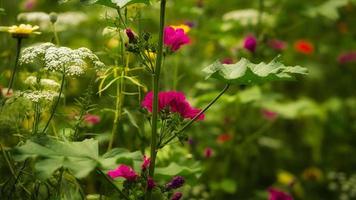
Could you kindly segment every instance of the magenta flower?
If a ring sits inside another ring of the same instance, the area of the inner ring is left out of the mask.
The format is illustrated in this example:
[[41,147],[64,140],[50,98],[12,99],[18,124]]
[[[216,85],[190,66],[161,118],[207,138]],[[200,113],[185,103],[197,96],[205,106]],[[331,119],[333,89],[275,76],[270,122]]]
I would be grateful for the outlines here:
[[128,27],[125,31],[127,36],[129,39],[129,43],[136,43],[136,37],[133,31],[129,28]]
[[248,35],[244,40],[244,42],[243,47],[247,50],[253,53],[255,52],[257,45],[257,41],[256,37],[252,35]]
[[144,154],[143,161],[143,162],[141,166],[142,171],[143,171],[147,170],[150,164],[150,158],[147,158]]
[[268,190],[269,196],[268,200],[293,200],[293,197],[286,193],[275,188],[269,188]]
[[275,120],[278,116],[278,113],[275,112],[267,109],[262,109],[262,116],[267,120],[271,121]]
[[174,177],[173,177],[171,181],[166,185],[166,187],[168,190],[173,189],[177,189],[183,186],[185,182],[185,181],[184,177],[180,176],[176,176]]
[[156,185],[156,183],[154,181],[151,177],[148,177],[147,182],[147,188],[148,190],[152,190]]
[[183,194],[181,192],[178,192],[174,193],[171,199],[172,200],[180,200],[182,198]]
[[134,170],[130,167],[126,165],[122,164],[119,167],[114,170],[110,170],[108,173],[109,176],[114,179],[115,178],[120,177],[124,178],[129,181],[135,181],[138,176]]
[[221,62],[221,63],[226,64],[233,64],[233,59],[228,57],[226,58],[224,58]]
[[285,49],[287,46],[286,42],[285,42],[281,40],[275,39],[270,40],[268,41],[268,45],[275,50],[280,51],[286,50]]
[[349,52],[340,54],[338,58],[338,62],[341,64],[345,64],[351,62],[356,62],[356,51],[353,51]]
[[214,153],[212,148],[208,147],[204,149],[204,156],[207,158],[209,158],[213,156],[213,152]]
[[[169,109],[170,112],[178,113],[182,116],[181,117],[187,119],[185,118],[193,119],[200,111],[201,110],[192,107],[186,99],[183,93],[182,92],[172,91],[169,91],[165,92],[159,92],[158,97],[159,100],[158,105],[159,112],[160,111],[164,109]],[[142,103],[142,107],[146,108],[149,112],[152,112],[153,97],[153,93],[149,92],[145,97]],[[198,117],[198,120],[203,120],[205,116],[203,114]]]
[[100,116],[91,114],[86,114],[84,117],[84,121],[88,124],[92,125],[96,125],[96,124],[100,123],[101,119]]
[[164,43],[168,48],[169,46],[170,50],[174,52],[181,48],[182,45],[188,44],[190,43],[190,39],[189,38],[186,34],[182,28],[180,28],[174,29],[173,27],[169,26],[164,28]]

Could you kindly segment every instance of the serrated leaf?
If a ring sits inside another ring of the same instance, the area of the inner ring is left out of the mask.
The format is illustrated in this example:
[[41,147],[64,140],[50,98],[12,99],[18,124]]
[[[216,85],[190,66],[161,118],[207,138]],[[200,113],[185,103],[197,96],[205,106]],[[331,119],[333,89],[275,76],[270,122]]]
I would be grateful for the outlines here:
[[235,84],[251,85],[270,81],[287,80],[293,79],[296,74],[307,75],[307,69],[303,67],[297,66],[286,66],[277,60],[280,57],[277,57],[270,62],[266,63],[262,62],[258,64],[251,63],[250,61],[245,58],[243,58],[238,62],[234,64],[222,64],[219,60],[202,70],[208,75],[206,77],[207,79],[211,77],[230,84],[234,83]]

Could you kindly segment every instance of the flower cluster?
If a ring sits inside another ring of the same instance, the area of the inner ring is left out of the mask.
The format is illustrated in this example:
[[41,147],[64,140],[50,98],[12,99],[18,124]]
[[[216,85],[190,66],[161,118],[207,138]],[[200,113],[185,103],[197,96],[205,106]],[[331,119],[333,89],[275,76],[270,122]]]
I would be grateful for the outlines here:
[[269,188],[268,191],[269,195],[268,199],[271,200],[293,200],[293,197],[286,193],[275,188]]
[[[54,80],[50,79],[41,79],[40,78],[39,83],[43,88],[51,90],[55,90],[59,88],[60,86],[60,84]],[[24,83],[30,86],[36,86],[34,85],[38,84],[37,82],[37,78],[34,76],[30,76],[25,79]]]
[[[159,92],[158,97],[158,107],[159,111],[161,111],[165,109],[167,109],[171,112],[175,113],[179,113],[181,117],[187,119],[185,118],[193,119],[200,111],[199,109],[195,108],[192,107],[186,99],[183,93],[181,92],[172,91],[168,91],[166,92]],[[153,92],[149,92],[145,97],[142,103],[142,107],[146,108],[149,112],[152,112],[153,100]],[[198,117],[198,120],[203,120],[205,116],[203,114]]]
[[65,47],[57,47],[51,43],[45,43],[35,46],[29,47],[23,50],[20,60],[20,63],[24,64],[28,64],[36,62],[43,63],[46,70],[64,73],[69,76],[75,76],[82,75],[89,66],[93,66],[96,70],[100,70],[106,66],[99,60],[99,59],[92,51],[86,48],[72,49]]
[[47,102],[53,101],[55,97],[58,97],[58,93],[52,91],[42,90],[44,91],[36,90],[34,91],[28,91],[22,92],[22,96],[26,99],[32,102],[37,103],[43,101]]

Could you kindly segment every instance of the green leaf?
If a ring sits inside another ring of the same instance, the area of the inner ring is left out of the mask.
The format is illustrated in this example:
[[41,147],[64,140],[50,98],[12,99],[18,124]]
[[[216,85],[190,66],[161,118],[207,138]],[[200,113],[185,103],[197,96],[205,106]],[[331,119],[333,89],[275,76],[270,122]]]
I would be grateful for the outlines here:
[[290,80],[294,78],[293,75],[297,74],[306,75],[307,73],[307,69],[299,66],[286,66],[278,61],[279,57],[277,57],[267,64],[262,62],[258,64],[251,63],[248,59],[243,58],[238,62],[234,64],[222,64],[219,60],[202,70],[207,74],[207,78],[211,77],[219,80],[226,83],[230,83],[250,85],[255,84],[271,81],[284,80]]
[[168,166],[163,168],[156,168],[156,175],[159,176],[167,178],[171,178],[170,177],[179,175],[184,176],[198,175],[201,171],[201,167],[197,165],[190,166],[188,167],[179,165],[173,162]]
[[307,10],[306,13],[308,16],[313,17],[319,16],[319,15],[327,18],[331,20],[336,20],[339,18],[339,14],[338,10],[339,8],[347,5],[350,1],[348,0],[329,0],[316,7],[313,7]]
[[128,5],[134,4],[137,3],[143,3],[147,5],[151,4],[150,3],[150,0],[81,0],[81,2],[89,4],[97,4],[106,6],[114,8],[118,8],[116,7],[122,8]]
[[39,178],[46,179],[50,177],[53,173],[53,172],[62,167],[68,169],[72,172],[74,176],[78,178],[82,178],[88,175],[97,165],[97,160],[99,159],[98,148],[98,141],[91,139],[80,142],[66,142],[58,141],[47,137],[44,137],[33,140],[29,140],[23,145],[19,147],[15,148],[15,158],[18,162],[26,159],[35,157],[40,160],[35,164],[35,168]]

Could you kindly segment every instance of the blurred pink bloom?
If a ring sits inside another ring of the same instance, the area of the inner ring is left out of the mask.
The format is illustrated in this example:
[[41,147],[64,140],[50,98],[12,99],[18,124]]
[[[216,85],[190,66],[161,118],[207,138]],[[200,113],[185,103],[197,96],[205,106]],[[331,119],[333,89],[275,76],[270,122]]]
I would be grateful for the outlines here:
[[23,9],[27,11],[33,10],[36,6],[38,2],[36,1],[38,0],[26,0],[23,4]]
[[212,157],[214,153],[212,148],[208,147],[204,149],[204,156],[207,158],[211,158]]
[[147,182],[147,188],[148,190],[152,190],[156,185],[155,181],[150,177],[148,177]]
[[276,39],[272,39],[268,41],[268,45],[275,50],[280,51],[285,50],[285,49],[287,46],[286,42],[285,42],[281,40]]
[[266,119],[271,121],[275,120],[278,116],[278,113],[275,112],[267,109],[262,109],[262,116]]
[[171,199],[172,200],[180,200],[182,198],[183,194],[181,192],[178,192],[174,193]]
[[136,43],[136,37],[133,31],[129,28],[128,27],[125,31],[127,36],[129,39],[129,43]]
[[121,177],[125,178],[127,180],[132,181],[136,180],[136,179],[138,176],[134,170],[130,167],[126,165],[122,164],[119,167],[114,170],[110,170],[108,173],[109,176],[114,179],[114,178]]
[[247,50],[253,53],[255,52],[257,45],[257,41],[256,37],[252,35],[248,35],[244,40],[244,42],[243,47]]
[[[200,110],[192,107],[186,99],[183,93],[181,92],[172,91],[168,91],[166,92],[159,92],[158,97],[159,100],[158,104],[158,110],[160,111],[163,109],[167,108],[172,112],[178,113],[182,116],[180,117],[192,119],[200,112]],[[142,107],[146,108],[149,112],[152,112],[153,96],[153,92],[149,92],[145,97],[142,103]],[[205,116],[203,114],[198,117],[198,120],[203,120]]]
[[352,52],[348,52],[340,54],[338,58],[338,62],[341,64],[343,64],[351,62],[356,62],[356,51],[350,51]]
[[150,158],[147,158],[144,154],[143,160],[143,164],[142,162],[141,168],[143,171],[147,170],[150,164],[150,160],[151,162]]
[[184,31],[182,28],[180,28],[174,29],[174,28],[170,26],[166,26],[164,30],[164,44],[170,48],[173,52],[177,51],[182,45],[189,44],[190,42],[190,40],[188,36]]
[[233,64],[233,59],[228,57],[226,58],[224,58],[221,62],[224,64]]
[[91,114],[86,114],[84,117],[84,121],[89,124],[91,125],[95,125],[99,123],[100,123],[101,119],[100,116]]
[[279,190],[275,188],[269,188],[268,190],[269,196],[268,200],[293,200],[293,197],[286,193]]

